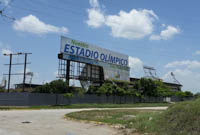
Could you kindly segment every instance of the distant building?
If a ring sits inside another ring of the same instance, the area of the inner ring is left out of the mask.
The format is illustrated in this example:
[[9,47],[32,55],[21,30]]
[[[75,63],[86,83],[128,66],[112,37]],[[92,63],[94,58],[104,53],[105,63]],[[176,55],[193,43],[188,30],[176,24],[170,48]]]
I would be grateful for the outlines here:
[[[181,91],[181,89],[182,85],[180,84],[172,83],[166,82],[162,82],[169,87],[171,91]],[[140,78],[130,78],[130,81],[133,82],[140,80]]]
[[[33,84],[25,83],[25,88],[35,88],[39,86],[43,86],[40,84]],[[15,89],[19,89],[23,88],[23,83],[19,83],[21,84],[15,84]]]
[[0,85],[0,89],[5,89],[6,87],[7,82],[5,78],[3,78],[1,84]]

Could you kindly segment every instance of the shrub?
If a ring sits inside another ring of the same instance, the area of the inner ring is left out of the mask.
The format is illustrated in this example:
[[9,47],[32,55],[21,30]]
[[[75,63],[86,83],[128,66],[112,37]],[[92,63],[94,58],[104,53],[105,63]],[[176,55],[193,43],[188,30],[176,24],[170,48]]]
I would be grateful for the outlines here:
[[3,89],[0,89],[0,93],[3,93],[7,91]]
[[159,117],[157,124],[159,127],[157,128],[160,135],[199,135],[200,133],[200,110],[200,99],[196,99],[198,100],[192,101],[184,102],[173,105],[169,107],[167,111],[163,112]]
[[89,87],[89,88],[87,92],[85,93],[90,94],[95,94],[98,89],[99,88],[92,85],[90,86]]
[[195,95],[193,93],[189,91],[185,91],[185,96],[188,97],[193,97]]
[[113,94],[115,90],[116,85],[115,87],[112,83],[104,83],[101,87],[100,86],[96,92],[98,95],[105,94],[107,96],[109,96]]
[[71,92],[69,88],[66,83],[65,81],[64,83],[64,81],[60,79],[61,80],[55,80],[49,83],[47,83],[42,86],[37,87],[34,92],[43,93],[60,93],[60,94],[62,93]]
[[71,104],[71,98],[75,97],[74,96],[73,93],[67,93],[63,95],[64,97],[68,99],[68,104]]
[[33,92],[38,93],[51,93],[50,88],[51,90],[49,83],[47,83],[43,85],[36,88],[35,87],[35,91]]

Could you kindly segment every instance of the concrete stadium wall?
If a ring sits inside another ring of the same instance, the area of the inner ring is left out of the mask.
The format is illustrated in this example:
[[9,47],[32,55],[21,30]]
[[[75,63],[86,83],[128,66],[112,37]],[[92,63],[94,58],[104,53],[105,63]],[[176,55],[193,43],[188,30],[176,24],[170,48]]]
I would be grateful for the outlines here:
[[[123,97],[116,96],[112,96],[106,97],[105,95],[101,95],[101,96],[85,94],[86,95],[80,96],[76,95],[72,98],[70,100],[66,98],[61,94],[51,94],[33,93],[0,93],[0,106],[29,106],[48,105],[62,105],[71,103],[72,104],[94,103],[100,103],[98,104],[105,103],[112,103],[117,104],[122,103],[120,104],[129,103],[159,103],[165,101],[163,97],[146,97],[142,99],[137,97],[129,96],[121,96]],[[186,100],[192,100],[188,98],[182,99],[183,98],[172,97],[171,100],[171,102],[176,102]]]

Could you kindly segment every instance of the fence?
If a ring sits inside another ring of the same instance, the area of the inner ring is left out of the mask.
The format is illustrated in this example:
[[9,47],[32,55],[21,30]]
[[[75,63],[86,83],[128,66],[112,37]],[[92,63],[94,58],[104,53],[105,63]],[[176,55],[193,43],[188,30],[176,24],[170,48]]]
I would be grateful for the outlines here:
[[[93,103],[100,103],[98,104],[107,103],[121,104],[130,103],[158,103],[166,101],[166,99],[162,97],[148,97],[142,98],[131,96],[110,96],[108,97],[104,95],[98,96],[99,95],[94,95],[86,94],[82,96],[76,95],[73,98],[69,99],[65,98],[62,94],[51,94],[31,93],[0,93],[0,106],[27,106],[46,105],[55,105],[70,104],[68,103],[74,104]],[[171,97],[171,101],[174,102],[182,101],[187,100],[191,100],[191,98],[185,98]]]

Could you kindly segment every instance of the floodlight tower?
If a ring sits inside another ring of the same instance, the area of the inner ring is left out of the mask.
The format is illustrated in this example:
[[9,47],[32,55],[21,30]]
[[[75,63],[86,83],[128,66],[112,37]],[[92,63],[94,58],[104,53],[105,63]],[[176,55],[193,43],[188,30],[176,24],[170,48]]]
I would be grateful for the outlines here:
[[152,67],[148,66],[143,66],[143,68],[145,75],[146,78],[150,78],[154,80],[157,80],[158,79],[156,71],[156,69]]
[[34,73],[32,72],[27,72],[26,75],[29,76],[30,76],[29,84],[31,85],[32,83],[32,79],[34,75]]
[[171,71],[171,75],[173,79],[173,82],[177,84],[181,84],[180,83],[176,78],[174,73],[172,72]]

